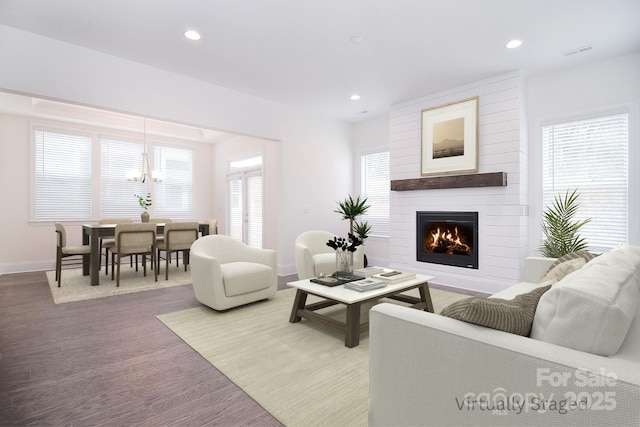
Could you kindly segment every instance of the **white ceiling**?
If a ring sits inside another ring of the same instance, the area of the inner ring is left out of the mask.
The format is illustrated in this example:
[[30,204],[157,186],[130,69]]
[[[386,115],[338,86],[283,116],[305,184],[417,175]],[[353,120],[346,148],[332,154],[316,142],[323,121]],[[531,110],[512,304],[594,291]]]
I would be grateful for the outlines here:
[[[529,77],[640,51],[640,0],[118,0],[98,1],[76,0],[0,0],[0,24],[100,51],[299,108],[310,109],[340,120],[357,121],[386,113],[393,104],[519,69]],[[197,42],[190,41],[182,36],[187,28],[199,31],[203,38]],[[512,38],[520,38],[524,43],[519,49],[509,50],[503,46]],[[566,52],[586,46],[593,46],[587,52],[566,56]],[[349,41],[354,34],[362,37],[360,44]],[[361,95],[359,102],[348,99],[354,92]]]

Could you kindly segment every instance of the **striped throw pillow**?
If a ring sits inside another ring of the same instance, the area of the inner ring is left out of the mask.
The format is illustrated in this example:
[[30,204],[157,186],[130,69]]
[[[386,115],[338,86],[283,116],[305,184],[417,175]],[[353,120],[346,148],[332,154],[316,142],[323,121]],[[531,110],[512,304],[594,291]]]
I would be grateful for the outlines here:
[[518,295],[513,300],[507,300],[496,298],[483,298],[473,297],[464,299],[454,303],[442,310],[441,315],[467,322],[523,336],[529,336],[537,305],[540,298],[552,285],[539,287],[527,293]]

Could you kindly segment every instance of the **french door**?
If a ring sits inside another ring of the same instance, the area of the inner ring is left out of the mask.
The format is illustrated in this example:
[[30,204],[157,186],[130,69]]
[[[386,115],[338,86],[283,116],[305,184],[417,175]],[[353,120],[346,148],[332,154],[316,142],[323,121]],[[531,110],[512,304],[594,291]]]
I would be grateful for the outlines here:
[[262,168],[258,169],[253,168],[237,173],[230,173],[227,178],[228,182],[229,208],[229,235],[241,241],[250,246],[262,248],[263,212],[263,185]]

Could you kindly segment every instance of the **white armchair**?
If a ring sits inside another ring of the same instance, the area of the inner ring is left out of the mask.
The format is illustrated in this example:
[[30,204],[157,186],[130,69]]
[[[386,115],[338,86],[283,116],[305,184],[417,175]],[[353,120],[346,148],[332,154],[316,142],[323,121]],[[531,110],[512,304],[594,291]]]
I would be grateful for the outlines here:
[[[297,238],[295,242],[295,257],[297,273],[300,280],[316,277],[322,273],[329,275],[335,272],[336,268],[336,257],[335,250],[325,244],[337,235],[326,231],[316,230],[301,233]],[[362,247],[358,247],[354,254],[354,269],[362,268],[364,265],[364,253]]]
[[199,302],[217,310],[224,310],[275,296],[277,289],[277,258],[274,250],[251,247],[233,238],[223,235],[208,235],[197,240],[191,245],[190,254],[191,273],[195,295]]

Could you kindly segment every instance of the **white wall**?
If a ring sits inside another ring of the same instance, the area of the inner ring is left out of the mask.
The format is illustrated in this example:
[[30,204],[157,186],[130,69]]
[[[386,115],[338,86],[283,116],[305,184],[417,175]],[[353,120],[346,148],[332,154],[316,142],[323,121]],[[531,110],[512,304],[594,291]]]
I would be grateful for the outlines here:
[[[313,227],[340,233],[342,224],[337,214],[333,213],[335,201],[343,198],[352,190],[353,174],[352,170],[353,156],[352,148],[353,126],[262,99],[137,63],[0,25],[0,90],[27,94],[122,112],[280,141],[282,150],[281,197],[279,205],[269,214],[278,218],[277,231],[278,260],[281,274],[295,272],[293,250],[295,236]],[[10,213],[11,225],[28,222],[28,192],[20,192],[16,188],[27,189],[28,154],[18,144],[24,144],[27,139],[8,136],[0,140],[2,155],[0,162],[3,177],[0,197],[23,210],[23,214]],[[30,252],[34,247],[45,246],[49,251],[48,260],[54,261],[54,236],[45,239],[46,232],[29,239],[22,233],[15,234],[0,230],[0,241],[18,255],[3,255],[0,259],[0,273],[36,269]],[[196,185],[204,191],[211,191],[213,179],[206,182],[198,181]],[[213,218],[215,214],[213,203],[209,203],[208,210],[202,214],[204,218]],[[3,132],[12,133],[25,131],[25,127],[15,124]],[[212,154],[196,161],[213,163]],[[4,173],[18,170],[13,179]]]
[[[380,151],[389,151],[389,117],[385,115],[355,124],[354,137],[354,162],[353,166],[355,173],[355,190],[354,194],[361,194],[360,183],[360,157],[364,154]],[[389,265],[389,238],[370,236],[365,243],[365,251],[369,264],[372,265],[385,267]]]
[[[508,186],[502,187],[468,188],[406,191],[391,191],[391,220],[390,263],[392,267],[436,276],[435,283],[490,293],[494,293],[519,280],[528,246],[528,232],[526,212],[527,189],[527,146],[526,133],[522,131],[526,109],[526,88],[519,74],[515,72],[392,106],[390,116],[391,180],[420,178],[421,110],[479,95],[479,149],[478,173],[507,172]],[[416,211],[477,211],[479,218],[479,269],[470,269],[420,262],[416,261]]]
[[636,219],[640,217],[640,170],[637,166],[640,162],[640,53],[629,55],[565,71],[532,78],[529,82],[530,97],[529,101],[530,125],[529,135],[531,164],[530,173],[531,186],[530,197],[530,238],[529,253],[535,254],[542,241],[541,221],[542,215],[542,187],[540,182],[542,145],[541,126],[545,121],[568,120],[591,115],[605,113],[622,108],[630,111],[629,190],[629,243],[640,245],[640,224]]

